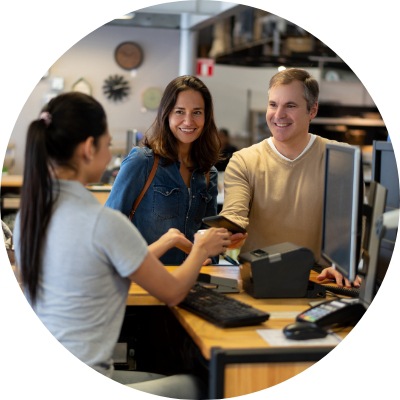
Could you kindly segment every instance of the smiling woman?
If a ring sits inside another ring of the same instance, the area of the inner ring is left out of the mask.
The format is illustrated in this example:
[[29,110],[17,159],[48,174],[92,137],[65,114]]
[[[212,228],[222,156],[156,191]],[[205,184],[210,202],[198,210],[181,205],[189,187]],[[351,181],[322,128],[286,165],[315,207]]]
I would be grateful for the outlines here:
[[[181,171],[189,173],[192,166],[192,162],[190,154],[190,149],[193,142],[198,139],[201,134],[202,133],[205,121],[204,114],[204,101],[200,93],[193,90],[187,90],[178,94],[177,100],[175,106],[169,116],[169,125],[172,133],[177,140],[178,148],[178,157],[181,164]],[[188,186],[191,184],[185,180]]]
[[[160,162],[151,185],[142,200],[132,220],[150,245],[170,228],[178,228],[190,241],[194,241],[194,233],[203,228],[202,217],[216,215],[218,189],[217,185],[218,173],[213,166],[219,157],[220,142],[214,119],[213,102],[210,92],[201,80],[194,76],[186,75],[176,78],[168,84],[161,98],[156,118],[145,135],[143,147],[134,147],[122,163],[106,205],[119,210],[128,216],[134,202],[147,179],[156,154],[160,156]],[[188,256],[183,250],[172,249],[160,259],[166,264],[178,265]]]

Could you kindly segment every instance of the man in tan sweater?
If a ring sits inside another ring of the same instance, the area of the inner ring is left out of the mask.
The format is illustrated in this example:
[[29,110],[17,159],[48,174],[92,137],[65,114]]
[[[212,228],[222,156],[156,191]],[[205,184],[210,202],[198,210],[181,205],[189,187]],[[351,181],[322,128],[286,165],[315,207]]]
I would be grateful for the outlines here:
[[[224,179],[224,203],[221,214],[247,229],[248,234],[241,248],[242,253],[283,242],[290,242],[308,248],[313,251],[316,261],[320,261],[324,183],[324,160],[326,143],[335,142],[309,133],[309,123],[316,116],[318,109],[319,84],[305,69],[291,68],[280,72],[272,77],[269,87],[266,120],[272,136],[258,143],[234,153],[226,169]],[[321,280],[326,278],[335,279],[338,284],[342,285],[342,275],[330,266],[319,275]],[[345,281],[346,286],[351,286],[349,281]]]

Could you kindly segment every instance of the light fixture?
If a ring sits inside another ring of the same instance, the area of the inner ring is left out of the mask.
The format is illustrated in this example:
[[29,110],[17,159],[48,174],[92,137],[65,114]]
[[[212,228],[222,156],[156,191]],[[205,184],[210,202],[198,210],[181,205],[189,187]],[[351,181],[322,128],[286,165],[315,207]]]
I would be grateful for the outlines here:
[[135,17],[135,13],[133,12],[129,12],[131,13],[126,14],[121,17],[120,17],[116,19],[123,20],[129,20],[134,18]]

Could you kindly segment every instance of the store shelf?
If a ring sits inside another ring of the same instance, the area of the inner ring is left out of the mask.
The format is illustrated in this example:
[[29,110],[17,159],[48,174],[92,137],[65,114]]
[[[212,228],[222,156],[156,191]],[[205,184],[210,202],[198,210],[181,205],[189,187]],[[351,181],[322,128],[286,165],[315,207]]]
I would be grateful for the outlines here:
[[346,118],[322,117],[317,117],[311,121],[312,126],[318,124],[321,125],[344,125],[348,126],[367,127],[385,127],[385,122],[381,119],[370,119],[354,117]]

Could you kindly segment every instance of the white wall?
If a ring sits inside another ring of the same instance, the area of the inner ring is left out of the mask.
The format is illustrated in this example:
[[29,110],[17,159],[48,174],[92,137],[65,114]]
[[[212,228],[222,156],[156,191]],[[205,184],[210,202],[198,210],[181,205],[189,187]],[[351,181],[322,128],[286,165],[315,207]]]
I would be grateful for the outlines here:
[[[44,103],[52,93],[51,84],[54,77],[64,78],[64,91],[68,91],[81,76],[91,84],[93,96],[101,102],[105,108],[108,117],[110,132],[114,136],[113,143],[116,148],[125,148],[127,129],[136,129],[142,132],[148,128],[155,117],[155,111],[143,112],[141,105],[141,96],[144,89],[150,86],[158,86],[163,89],[167,83],[179,74],[180,32],[177,30],[105,26],[96,30],[81,40],[62,55],[50,68],[49,76],[41,80],[27,100],[22,110],[11,135],[10,142],[16,145],[16,163],[12,173],[22,174],[26,132],[29,122],[37,117]],[[268,81],[277,70],[273,68],[255,68],[215,65],[213,76],[201,78],[213,94],[217,126],[229,128],[233,138],[245,138],[248,134],[248,110],[265,110]],[[321,83],[321,101],[328,100],[350,105],[357,104],[363,105],[374,104],[357,78],[352,82],[326,82],[321,80],[319,69],[308,69]],[[144,62],[138,69],[135,76],[119,67],[114,60],[114,51],[117,45],[126,40],[135,41],[141,45],[144,51]],[[109,100],[102,94],[102,85],[107,76],[121,73],[131,84],[131,94],[125,101],[116,103]]]
[[[12,173],[21,174],[23,169],[23,158],[25,146],[26,131],[30,121],[38,117],[41,108],[52,92],[51,85],[53,77],[64,77],[64,91],[69,91],[74,83],[82,77],[91,84],[93,96],[102,103],[107,113],[110,131],[113,136],[113,144],[117,147],[125,147],[126,131],[134,128],[142,131],[149,127],[155,116],[155,111],[142,112],[141,96],[144,89],[150,86],[158,86],[163,89],[168,82],[178,75],[179,65],[180,32],[176,30],[120,27],[112,26],[104,26],[88,35],[67,51],[50,68],[50,73],[48,77],[41,80],[29,97],[21,112],[11,135],[10,142],[16,144],[16,164]],[[119,67],[114,60],[114,51],[117,45],[125,40],[131,40],[140,44],[144,51],[144,59],[135,76]],[[126,100],[116,103],[109,100],[102,94],[102,86],[105,79],[110,75],[121,74],[131,83],[131,94]]]

